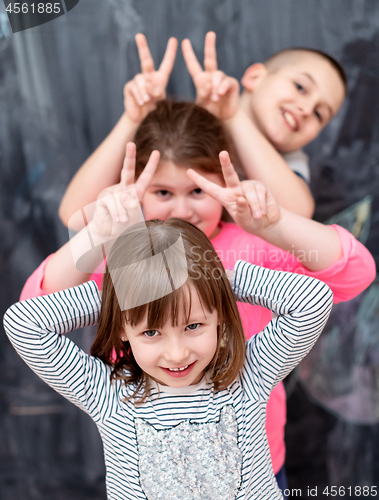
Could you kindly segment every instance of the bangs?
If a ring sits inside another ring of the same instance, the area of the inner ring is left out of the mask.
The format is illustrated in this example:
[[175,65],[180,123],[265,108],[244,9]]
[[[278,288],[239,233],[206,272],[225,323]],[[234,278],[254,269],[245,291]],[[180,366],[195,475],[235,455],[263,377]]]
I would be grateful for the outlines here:
[[199,299],[203,311],[211,313],[216,309],[220,315],[221,311],[221,305],[216,299],[208,279],[188,279],[184,285],[169,294],[164,296],[149,303],[127,310],[123,312],[123,320],[134,327],[145,321],[147,329],[161,328],[169,321],[171,321],[171,326],[178,326],[179,322],[190,323],[192,304],[192,293],[196,293]]

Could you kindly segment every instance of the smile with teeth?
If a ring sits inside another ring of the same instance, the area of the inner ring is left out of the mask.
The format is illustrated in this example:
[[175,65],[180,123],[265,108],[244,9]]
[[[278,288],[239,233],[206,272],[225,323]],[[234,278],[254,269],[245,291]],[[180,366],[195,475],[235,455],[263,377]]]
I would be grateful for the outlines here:
[[297,123],[295,119],[292,114],[286,111],[283,111],[283,116],[286,121],[293,130],[296,130],[297,128]]
[[162,367],[162,368],[166,373],[172,377],[178,378],[185,377],[191,372],[195,365],[196,361],[193,362],[185,366],[174,368],[168,368]]
[[189,365],[186,365],[186,366],[179,368],[168,368],[168,370],[173,371],[182,371],[188,368]]

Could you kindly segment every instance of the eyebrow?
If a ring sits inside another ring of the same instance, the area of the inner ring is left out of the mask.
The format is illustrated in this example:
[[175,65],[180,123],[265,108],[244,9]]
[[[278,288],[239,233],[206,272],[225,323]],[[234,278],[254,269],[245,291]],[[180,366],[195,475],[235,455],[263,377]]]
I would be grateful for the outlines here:
[[[173,189],[175,188],[174,184],[173,186],[165,184],[164,185],[157,183],[153,183],[149,185],[148,188],[158,188],[164,190],[168,190]],[[202,189],[197,186],[198,185],[192,184],[196,187],[194,189]],[[191,185],[191,189],[193,189],[193,188]]]
[[[314,84],[312,85],[318,86],[316,81],[315,80],[312,75],[306,72],[302,72],[301,74],[307,77]],[[333,117],[335,113],[330,105],[331,104],[326,103],[326,105],[329,111],[330,115],[330,117]]]

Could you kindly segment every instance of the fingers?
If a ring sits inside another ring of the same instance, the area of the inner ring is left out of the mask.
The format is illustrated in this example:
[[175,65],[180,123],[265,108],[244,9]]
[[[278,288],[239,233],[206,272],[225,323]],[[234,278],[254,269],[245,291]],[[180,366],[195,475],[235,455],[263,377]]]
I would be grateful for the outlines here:
[[120,220],[119,212],[119,208],[115,197],[112,192],[107,192],[105,191],[102,197],[97,200],[96,207],[96,211],[99,216],[103,218],[110,216],[115,222],[119,222]]
[[[155,68],[153,59],[147,43],[146,37],[142,33],[138,33],[135,38],[139,55],[141,66],[142,73],[150,73],[155,71]],[[168,77],[171,73],[175,60],[177,49],[178,42],[176,38],[172,37],[168,41],[165,53],[158,71],[160,71]]]
[[242,196],[239,196],[236,201],[236,213],[235,220],[237,224],[240,220],[242,220],[251,217],[251,210],[248,202],[246,198]]
[[254,218],[259,219],[265,215],[266,215],[266,198],[267,190],[265,186],[261,183],[257,182],[246,182],[241,184],[243,192],[252,212]]
[[222,151],[219,155],[220,162],[225,182],[227,188],[235,188],[239,187],[241,183],[237,174],[231,162],[229,155],[227,151]]
[[194,81],[196,88],[197,94],[196,99],[196,103],[201,105],[205,102],[211,98],[212,88],[211,75],[204,72],[197,77]]
[[140,60],[141,68],[142,73],[149,73],[155,71],[154,62],[149,49],[146,38],[142,33],[138,33],[135,37],[136,42]]
[[123,166],[121,173],[121,179],[120,184],[124,189],[131,185],[134,184],[135,176],[136,149],[135,143],[129,142],[126,147],[126,154],[124,159]]
[[172,71],[176,56],[178,43],[177,38],[171,37],[168,42],[164,56],[161,63],[159,67],[159,71],[161,72],[168,78]]
[[124,161],[123,168],[121,172],[121,180],[119,185],[121,189],[127,189],[132,186],[135,187],[139,201],[142,200],[144,194],[155,172],[159,162],[160,157],[160,153],[156,150],[152,152],[146,165],[136,183],[135,182],[136,147],[134,143],[129,142],[126,147],[126,155]]
[[222,196],[224,188],[210,181],[192,169],[188,169],[187,172],[188,177],[197,185],[207,194],[221,203],[223,203],[223,196]]
[[[135,190],[129,190],[131,191],[121,192],[116,195],[116,199],[119,211],[119,221],[123,223],[129,222],[130,223],[134,223],[139,221],[138,215],[141,211],[139,202]],[[135,218],[137,213],[137,219]]]
[[133,79],[133,83],[130,87],[130,91],[138,104],[141,106],[149,102],[154,98],[164,98],[167,82],[172,71],[176,55],[178,42],[176,38],[172,37],[168,41],[165,53],[158,71],[155,71],[154,62],[148,46],[146,38],[143,34],[139,33],[135,38],[138,50],[141,66],[141,70],[142,74],[137,76]]
[[224,73],[221,71],[214,71],[212,74],[212,94],[211,99],[214,101],[219,101],[219,99],[222,94],[220,93],[220,89],[224,83],[226,78]]
[[216,35],[213,31],[206,33],[204,48],[204,67],[205,71],[212,72],[217,71],[218,67],[217,65],[216,42]]
[[160,157],[159,151],[154,150],[151,154],[147,163],[144,169],[138,179],[136,183],[136,188],[139,200],[142,200],[144,194],[148,186],[149,185],[158,165]]
[[189,39],[184,39],[181,44],[183,56],[188,70],[190,74],[193,79],[199,74],[203,72],[203,69],[200,64],[193,50],[192,45]]
[[142,74],[137,74],[132,81],[127,83],[127,90],[133,97],[136,102],[139,106],[143,106],[151,100],[151,96],[149,95],[150,91],[150,86],[147,81],[147,78]]
[[239,93],[239,84],[237,80],[235,78],[231,77],[225,75],[224,79],[221,82],[218,89],[218,93],[220,96],[225,94],[229,92],[235,92]]
[[[205,37],[204,54],[204,70],[207,72],[213,72],[217,71],[217,61],[216,48],[215,44],[216,36],[214,32],[208,32]],[[189,39],[184,39],[182,42],[182,50],[184,59],[186,63],[187,68],[193,79],[200,73],[204,71],[198,60],[192,47],[192,45]]]
[[125,223],[136,219],[135,213],[140,212],[140,206],[134,190],[124,191],[120,186],[120,190],[109,191],[105,191],[102,197],[98,199],[96,206],[97,217],[102,219],[104,221],[108,221],[109,228],[107,232],[112,233],[112,221],[115,223]]

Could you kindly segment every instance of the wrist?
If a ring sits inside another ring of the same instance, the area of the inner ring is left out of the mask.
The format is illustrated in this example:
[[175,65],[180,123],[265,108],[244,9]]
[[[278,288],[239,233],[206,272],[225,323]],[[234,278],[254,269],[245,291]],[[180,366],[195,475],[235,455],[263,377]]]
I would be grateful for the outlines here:
[[[264,219],[261,227],[254,231],[254,234],[267,242],[272,244],[276,244],[278,238],[281,232],[281,228],[283,227],[283,221],[285,217],[286,210],[279,206],[278,207],[278,215],[274,221],[267,224]],[[266,219],[266,217],[263,218]]]
[[98,266],[104,259],[104,250],[102,246],[102,236],[97,231],[95,224],[92,221],[80,231],[76,235],[70,239],[69,244],[70,253],[71,253],[75,267],[78,271],[83,273],[92,274]]
[[84,237],[84,231],[86,234],[85,238],[90,240],[92,244],[92,245],[97,246],[104,244],[111,240],[113,238],[108,234],[104,234],[97,226],[95,221],[91,220],[88,224],[83,230],[83,239]]
[[142,121],[141,119],[134,119],[132,118],[128,115],[126,110],[125,110],[120,119],[120,121],[121,125],[125,128],[125,132],[131,134],[132,132],[133,136],[136,130],[137,130],[139,126]]
[[227,127],[228,130],[232,130],[234,126],[240,122],[242,120],[248,118],[246,114],[242,109],[238,108],[237,108],[236,112],[231,116],[227,118],[222,120],[223,124]]

